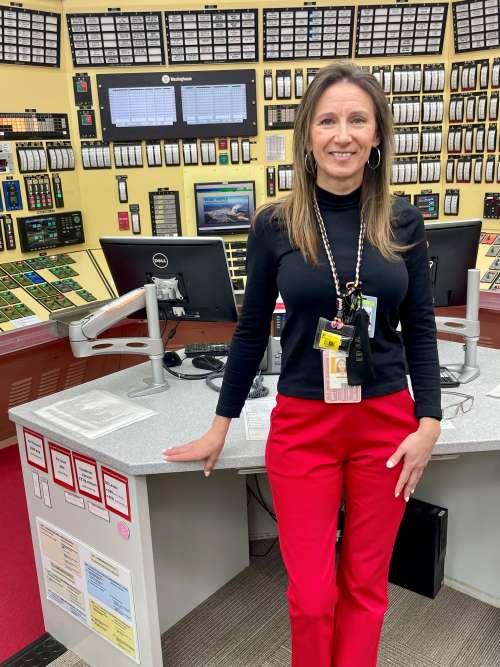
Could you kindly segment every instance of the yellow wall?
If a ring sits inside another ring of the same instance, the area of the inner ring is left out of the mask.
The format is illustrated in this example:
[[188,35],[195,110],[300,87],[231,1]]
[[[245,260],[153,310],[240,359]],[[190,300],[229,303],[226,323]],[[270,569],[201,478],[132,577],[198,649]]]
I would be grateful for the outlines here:
[[[289,69],[293,71],[297,68],[318,67],[327,64],[326,60],[263,62],[263,9],[273,7],[300,7],[304,4],[293,0],[281,1],[257,0],[249,5],[238,0],[226,0],[217,4],[218,9],[258,8],[259,62],[213,65],[196,64],[191,68],[198,70],[251,68],[257,71],[258,134],[252,141],[251,149],[253,161],[247,165],[190,166],[129,169],[83,170],[72,85],[74,71],[89,72],[92,81],[93,107],[96,113],[98,139],[102,138],[96,82],[96,73],[156,71],[190,71],[190,66],[109,67],[73,69],[65,13],[106,12],[110,4],[108,0],[81,2],[74,0],[42,0],[24,2],[24,8],[61,12],[61,68],[38,67],[0,64],[0,74],[3,93],[0,111],[20,112],[32,107],[41,112],[68,113],[76,162],[76,171],[61,172],[66,210],[82,210],[85,225],[86,241],[85,246],[69,247],[66,251],[98,247],[99,236],[132,233],[118,231],[117,212],[128,211],[129,204],[118,203],[116,174],[127,174],[129,202],[140,204],[143,235],[151,235],[151,222],[148,193],[162,187],[179,190],[183,235],[196,235],[193,188],[195,182],[227,180],[255,180],[257,205],[266,201],[265,170],[269,163],[265,162],[264,104],[299,103],[296,99],[265,102],[263,96],[263,70]],[[447,188],[458,188],[461,194],[459,215],[450,219],[482,217],[484,192],[500,189],[499,184],[445,184],[447,124],[444,120],[441,156],[442,178],[439,184],[394,185],[393,190],[401,190],[412,195],[426,189],[440,193],[440,219],[446,219],[443,211],[444,193]],[[446,120],[448,110],[451,63],[489,58],[491,64],[500,51],[480,51],[454,55],[452,3],[450,1],[443,53],[439,56],[357,59],[358,64],[371,66],[405,64],[446,63],[444,102]],[[204,3],[179,0],[174,4],[151,0],[147,4],[125,0],[118,4],[123,11],[203,9]],[[14,172],[13,177],[20,180],[25,208],[12,214],[13,219],[28,215],[22,174]],[[292,130],[274,132],[286,136],[287,145],[284,163],[291,163]],[[17,250],[0,253],[0,263],[22,258],[18,243]],[[500,221],[486,220],[482,228],[500,233]],[[381,3],[364,0],[350,4],[377,5]],[[327,6],[335,3],[318,0],[317,6]],[[143,142],[143,158],[146,165],[145,143]],[[236,236],[231,241],[245,238]]]

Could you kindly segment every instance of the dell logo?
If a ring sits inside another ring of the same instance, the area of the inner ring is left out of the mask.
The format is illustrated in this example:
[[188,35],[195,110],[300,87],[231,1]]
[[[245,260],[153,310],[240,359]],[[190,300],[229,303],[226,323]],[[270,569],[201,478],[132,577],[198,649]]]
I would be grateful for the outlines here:
[[154,266],[159,269],[166,269],[168,265],[168,258],[162,253],[157,253],[152,257],[152,261]]

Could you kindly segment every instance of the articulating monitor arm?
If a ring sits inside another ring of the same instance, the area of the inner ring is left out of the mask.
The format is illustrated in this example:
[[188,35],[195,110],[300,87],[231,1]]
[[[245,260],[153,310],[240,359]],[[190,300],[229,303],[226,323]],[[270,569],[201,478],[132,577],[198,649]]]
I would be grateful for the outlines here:
[[[157,295],[155,284],[149,284],[130,292],[106,304],[81,320],[69,323],[69,338],[72,351],[75,357],[84,357],[105,354],[128,354],[147,355],[151,359],[152,369],[152,378],[144,379],[148,387],[129,392],[128,396],[137,396],[160,392],[168,388],[168,384],[164,378],[163,361],[164,347],[160,332]],[[126,317],[146,306],[149,337],[96,339],[98,335]]]

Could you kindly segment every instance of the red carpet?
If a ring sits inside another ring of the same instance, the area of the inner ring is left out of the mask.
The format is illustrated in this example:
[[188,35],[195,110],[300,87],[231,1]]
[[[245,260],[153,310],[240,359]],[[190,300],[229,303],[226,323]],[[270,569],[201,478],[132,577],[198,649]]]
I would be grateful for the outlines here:
[[0,450],[0,629],[0,662],[10,657],[41,636],[44,632],[44,627],[25,497],[18,449],[16,445]]

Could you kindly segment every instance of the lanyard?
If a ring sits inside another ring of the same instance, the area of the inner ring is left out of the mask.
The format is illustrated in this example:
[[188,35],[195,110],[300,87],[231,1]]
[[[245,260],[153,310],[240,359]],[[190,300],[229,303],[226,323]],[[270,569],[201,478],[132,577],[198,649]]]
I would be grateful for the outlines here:
[[340,289],[340,284],[330,244],[328,239],[324,222],[317,201],[316,194],[313,194],[313,201],[315,213],[326,254],[329,262],[337,294],[337,313],[335,319],[338,323],[342,322],[344,311],[344,305],[352,294],[359,291],[361,286],[360,277],[360,270],[363,251],[364,239],[366,229],[366,225],[362,214],[358,241],[357,258],[354,282],[349,282],[345,284],[347,289],[344,293]]

